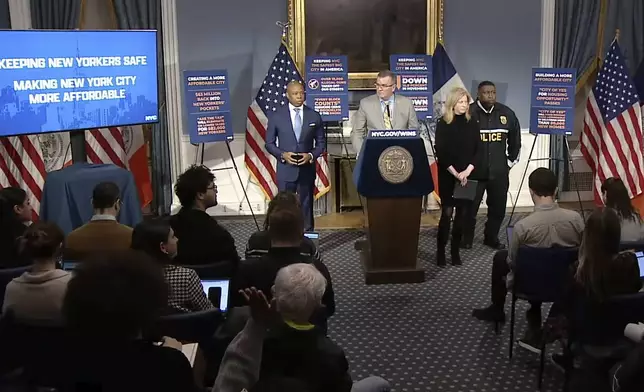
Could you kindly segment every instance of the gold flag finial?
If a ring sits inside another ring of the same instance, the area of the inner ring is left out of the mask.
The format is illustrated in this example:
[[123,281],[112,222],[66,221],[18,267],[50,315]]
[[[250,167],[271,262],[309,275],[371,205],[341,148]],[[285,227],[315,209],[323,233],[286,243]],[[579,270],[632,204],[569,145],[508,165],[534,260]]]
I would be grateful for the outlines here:
[[615,40],[618,41],[619,41],[620,33],[620,29],[616,29],[615,36]]

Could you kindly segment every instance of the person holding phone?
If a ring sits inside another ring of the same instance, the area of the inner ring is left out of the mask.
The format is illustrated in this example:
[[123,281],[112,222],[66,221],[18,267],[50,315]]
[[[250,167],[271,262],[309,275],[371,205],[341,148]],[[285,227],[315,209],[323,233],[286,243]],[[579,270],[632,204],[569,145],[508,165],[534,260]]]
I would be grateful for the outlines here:
[[454,88],[447,99],[444,113],[437,123],[436,132],[436,148],[438,171],[438,181],[442,207],[437,240],[437,265],[442,266],[446,265],[445,251],[449,235],[451,219],[455,209],[456,213],[452,230],[451,253],[451,261],[453,265],[461,265],[459,249],[463,231],[463,227],[468,212],[473,201],[464,199],[455,199],[454,194],[455,186],[467,186],[468,178],[474,169],[474,162],[477,162],[479,151],[479,126],[476,120],[471,118],[469,111],[470,94],[464,88]]
[[325,135],[320,114],[304,104],[305,98],[304,88],[299,81],[290,81],[287,87],[287,94],[288,104],[283,106],[269,116],[266,137],[265,149],[277,159],[277,179],[279,191],[290,191],[298,194],[304,217],[305,231],[310,231],[314,230],[313,206],[314,186],[316,175],[316,162],[319,156],[325,151],[326,145]]

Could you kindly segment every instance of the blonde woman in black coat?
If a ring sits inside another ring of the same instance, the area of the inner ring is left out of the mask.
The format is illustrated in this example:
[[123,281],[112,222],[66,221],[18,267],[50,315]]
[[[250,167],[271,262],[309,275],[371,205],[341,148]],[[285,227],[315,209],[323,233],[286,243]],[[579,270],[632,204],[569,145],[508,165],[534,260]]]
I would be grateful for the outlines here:
[[470,115],[469,111],[470,95],[464,88],[454,88],[447,99],[443,116],[437,123],[436,134],[436,150],[438,169],[438,182],[442,208],[437,239],[437,264],[443,267],[446,263],[446,257],[445,253],[449,235],[451,217],[455,213],[452,231],[451,252],[451,261],[453,265],[461,265],[459,247],[462,237],[463,225],[472,202],[465,200],[454,199],[453,194],[456,185],[465,186],[478,158],[480,138],[479,134],[480,130],[479,125]]

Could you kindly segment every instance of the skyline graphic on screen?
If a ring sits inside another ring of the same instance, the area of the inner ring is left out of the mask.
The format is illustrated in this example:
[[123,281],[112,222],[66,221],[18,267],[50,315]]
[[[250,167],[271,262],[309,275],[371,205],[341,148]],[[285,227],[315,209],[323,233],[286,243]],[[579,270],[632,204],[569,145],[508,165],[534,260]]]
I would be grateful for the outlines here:
[[0,136],[100,128],[115,126],[158,122],[157,40],[156,31],[131,31],[116,30],[110,31],[7,31],[0,31],[0,36],[4,44],[0,46]]

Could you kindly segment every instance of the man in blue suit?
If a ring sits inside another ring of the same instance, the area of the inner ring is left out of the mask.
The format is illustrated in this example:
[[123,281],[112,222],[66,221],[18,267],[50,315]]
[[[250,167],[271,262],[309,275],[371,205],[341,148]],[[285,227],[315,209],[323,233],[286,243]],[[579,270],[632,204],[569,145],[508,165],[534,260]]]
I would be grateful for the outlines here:
[[298,194],[304,217],[305,231],[314,230],[313,205],[314,186],[316,175],[316,162],[318,158],[325,150],[326,142],[320,114],[304,104],[305,94],[302,84],[296,81],[291,81],[287,87],[287,94],[288,103],[269,116],[265,146],[267,151],[277,158],[277,178],[279,191],[290,191]]

